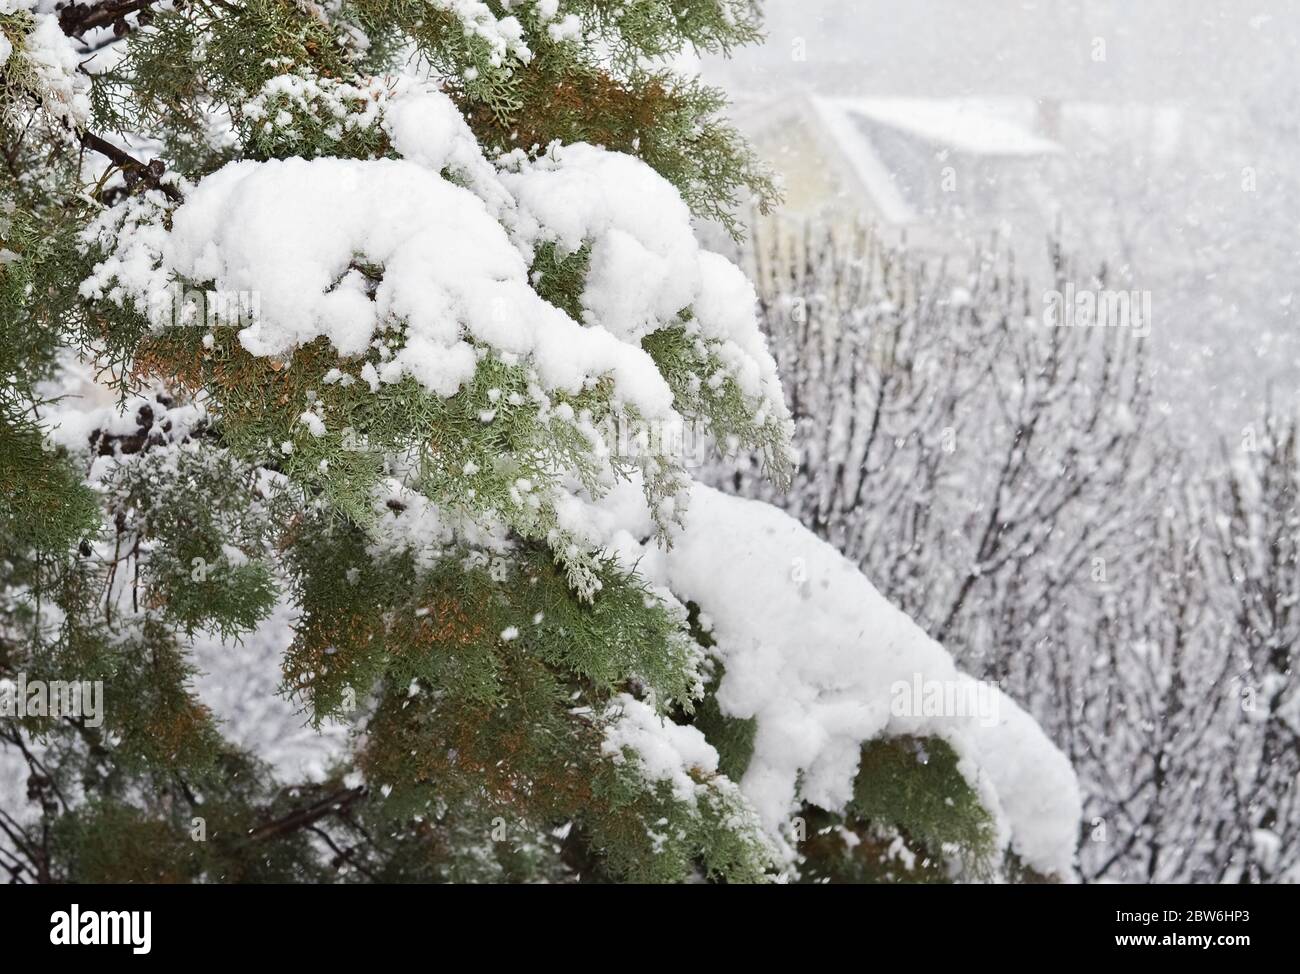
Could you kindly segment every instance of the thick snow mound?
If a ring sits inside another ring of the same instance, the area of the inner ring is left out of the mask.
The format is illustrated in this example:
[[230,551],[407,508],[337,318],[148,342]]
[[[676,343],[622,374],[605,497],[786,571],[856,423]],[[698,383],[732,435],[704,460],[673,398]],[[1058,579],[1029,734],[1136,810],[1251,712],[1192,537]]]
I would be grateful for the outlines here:
[[[693,486],[687,524],[668,552],[642,545],[630,534],[615,535],[614,545],[625,558],[638,560],[641,571],[681,600],[698,603],[726,670],[716,696],[725,715],[756,720],[755,750],[741,786],[770,833],[778,840],[801,799],[831,810],[842,810],[851,798],[862,744],[874,738],[905,735],[936,736],[950,743],[959,756],[961,770],[995,820],[1001,840],[1037,871],[1070,878],[1082,808],[1076,778],[1066,758],[1024,712],[991,685],[979,685],[958,671],[948,653],[884,598],[855,566],[789,516],[772,506]],[[912,696],[912,687],[925,687],[925,699]]]
[[[477,361],[473,342],[531,360],[546,384],[576,393],[603,374],[613,375],[620,395],[652,417],[668,413],[672,395],[647,356],[599,327],[584,328],[533,292],[523,258],[477,196],[413,162],[398,160],[291,159],[282,161],[232,163],[202,181],[175,214],[164,252],[165,265],[189,280],[215,282],[217,291],[258,295],[258,320],[240,333],[240,341],[253,355],[281,355],[323,334],[344,355],[361,355],[389,321],[405,321],[406,343],[380,371],[380,380],[393,381],[408,373],[438,395],[453,395],[473,374]],[[363,261],[384,268],[373,294],[358,264]]]
[[590,265],[582,300],[585,319],[602,324],[625,341],[636,342],[657,329],[682,322],[681,312],[691,311],[684,325],[694,336],[714,344],[726,372],[746,396],[759,401],[765,415],[784,419],[787,412],[775,365],[757,321],[755,292],[743,273],[725,257],[699,248],[688,208],[673,185],[637,158],[583,143],[552,146],[538,160],[526,161],[518,153],[505,158],[500,179],[516,201],[511,232],[520,246],[529,252],[542,242],[554,243],[563,254],[590,247]]
[[[697,246],[688,209],[675,188],[640,159],[586,144],[554,145],[534,161],[518,153],[489,163],[453,102],[437,87],[408,80],[374,79],[364,88],[288,76],[272,80],[247,107],[250,117],[263,118],[277,98],[305,112],[313,107],[334,124],[379,125],[403,158],[235,161],[188,188],[167,229],[162,199],[131,199],[103,215],[86,235],[107,252],[80,289],[85,298],[135,302],[159,328],[175,323],[173,281],[202,285],[256,320],[239,320],[241,345],[253,355],[282,357],[322,336],[347,359],[384,345],[386,329],[402,327],[401,348],[384,361],[371,385],[411,376],[439,396],[453,396],[473,374],[479,357],[488,352],[531,364],[545,388],[575,393],[608,376],[614,380],[614,399],[650,421],[677,419],[670,390],[640,340],[660,328],[683,327],[721,367],[703,380],[715,384],[730,376],[752,405],[756,425],[787,418],[775,365],[757,321],[755,294],[738,267]],[[584,321],[577,322],[533,291],[528,266],[543,243],[567,254],[588,247],[590,260],[581,296]]]

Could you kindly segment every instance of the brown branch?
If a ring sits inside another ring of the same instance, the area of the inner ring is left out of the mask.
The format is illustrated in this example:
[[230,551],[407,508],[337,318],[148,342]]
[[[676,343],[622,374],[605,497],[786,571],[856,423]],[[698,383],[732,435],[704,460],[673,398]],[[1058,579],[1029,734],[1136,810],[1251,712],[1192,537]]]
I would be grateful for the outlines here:
[[[150,8],[160,0],[106,0],[100,4],[86,5],[70,4],[59,11],[59,24],[65,35],[79,37],[96,28],[113,26],[118,37],[125,35],[131,26],[124,20],[130,13],[138,13],[141,27],[154,15]],[[238,8],[226,0],[207,0],[212,4],[234,13]],[[174,6],[179,10],[183,3],[178,0]]]
[[310,826],[320,819],[342,811],[367,794],[367,787],[359,786],[355,788],[338,790],[306,808],[298,809],[288,814],[249,831],[245,840],[251,843],[286,834]]
[[336,855],[334,867],[337,869],[340,864],[345,863],[352,866],[373,882],[380,882],[379,878],[354,856],[354,849],[345,849],[339,846],[328,833],[314,825],[307,825],[307,829],[318,836]]
[[[122,36],[130,29],[124,17],[132,13],[140,13],[141,23],[153,13],[148,9],[158,0],[107,0],[97,5],[68,4],[59,13],[59,24],[65,35],[79,37],[92,30],[113,25],[116,36]],[[160,183],[165,171],[164,162],[156,159],[146,164],[128,153],[91,132],[83,131],[78,134],[81,145],[106,156],[124,172],[129,190],[141,183],[148,189],[159,188],[173,202],[183,202],[183,197],[174,186]],[[230,9],[224,0],[213,0]]]
[[183,202],[183,197],[174,185],[161,183],[161,179],[166,170],[165,164],[159,159],[155,159],[146,164],[118,147],[89,131],[79,133],[82,146],[105,156],[121,169],[125,176],[128,188],[134,188],[137,183],[142,184],[149,189],[159,189],[171,200],[178,203]]
[[69,4],[59,12],[60,27],[67,36],[80,36],[96,28],[109,26],[121,21],[128,14],[142,10],[153,5],[158,0],[109,0],[97,5],[87,5]]

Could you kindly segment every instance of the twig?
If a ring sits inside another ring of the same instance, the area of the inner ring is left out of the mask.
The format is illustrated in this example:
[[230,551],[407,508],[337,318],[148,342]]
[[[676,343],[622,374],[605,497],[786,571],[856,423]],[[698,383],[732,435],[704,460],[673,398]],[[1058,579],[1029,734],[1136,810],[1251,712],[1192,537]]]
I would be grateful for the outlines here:
[[311,825],[319,819],[347,808],[366,794],[367,790],[363,785],[355,788],[339,790],[310,806],[297,810],[249,831],[246,838],[247,842],[255,842],[276,836],[286,834]]
[[146,187],[159,189],[171,200],[178,203],[183,201],[183,197],[174,185],[161,183],[161,179],[167,168],[160,159],[155,159],[146,164],[118,147],[89,131],[82,131],[80,135],[80,141],[83,146],[107,157],[125,173],[129,187],[141,181]]

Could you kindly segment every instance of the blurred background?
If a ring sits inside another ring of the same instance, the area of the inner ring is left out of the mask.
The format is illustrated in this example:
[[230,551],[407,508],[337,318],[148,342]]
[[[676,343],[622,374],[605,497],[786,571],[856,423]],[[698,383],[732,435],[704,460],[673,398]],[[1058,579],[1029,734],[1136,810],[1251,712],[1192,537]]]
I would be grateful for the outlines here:
[[[720,487],[780,505],[840,550],[977,678],[993,681],[1031,712],[1075,766],[1085,797],[1078,858],[1086,882],[1300,882],[1300,702],[1293,659],[1300,644],[1300,342],[1295,319],[1300,261],[1300,3],[1191,0],[1016,2],[1009,0],[808,0],[767,3],[768,43],[699,65],[705,80],[725,88],[735,103],[734,120],[783,180],[786,200],[741,246],[796,422],[799,459],[790,491],[772,490],[756,463],[738,473],[727,463],[705,476]],[[1046,328],[1053,295],[1125,295],[1146,313],[1140,326]]]
[[1270,395],[1274,406],[1292,413],[1300,381],[1300,343],[1294,316],[1300,255],[1300,73],[1296,58],[1300,4],[1284,1],[1187,0],[1016,2],[1009,0],[803,0],[765,3],[769,41],[726,60],[710,57],[702,66],[705,79],[726,88],[736,102],[735,120],[784,179],[787,202],[780,219],[864,216],[887,234],[905,235],[912,249],[958,256],[995,236],[1036,279],[1048,275],[1046,238],[1053,233],[1081,266],[1104,267],[1112,286],[1149,292],[1152,312],[1149,351],[1157,409],[1191,437],[1190,447],[1239,437]]

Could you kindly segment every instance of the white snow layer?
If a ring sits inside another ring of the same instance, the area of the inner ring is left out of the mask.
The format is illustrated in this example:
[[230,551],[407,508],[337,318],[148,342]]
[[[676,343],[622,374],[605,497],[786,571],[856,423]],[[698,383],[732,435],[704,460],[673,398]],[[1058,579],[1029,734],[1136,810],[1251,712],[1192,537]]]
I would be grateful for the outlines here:
[[[34,92],[44,110],[56,118],[75,126],[84,125],[90,114],[90,77],[79,70],[80,57],[72,39],[66,36],[59,25],[58,16],[32,0],[0,0],[0,14],[27,13],[35,20],[17,53],[22,59],[22,67],[34,86]],[[0,34],[0,67],[15,55],[14,46]]]
[[[497,170],[483,156],[453,102],[436,87],[407,80],[328,96],[382,100],[381,123],[403,159],[357,160],[330,158],[232,162],[188,189],[169,231],[163,229],[159,203],[129,202],[102,217],[87,235],[114,247],[81,287],[82,295],[156,309],[166,325],[172,279],[211,284],[217,294],[256,295],[257,320],[240,331],[241,344],[256,356],[282,356],[323,335],[345,356],[362,356],[380,331],[399,322],[406,330],[404,346],[378,369],[378,380],[392,383],[409,374],[437,395],[452,395],[469,378],[483,349],[528,360],[548,388],[576,392],[607,376],[613,379],[615,401],[635,408],[643,419],[675,421],[671,393],[639,339],[657,328],[681,324],[680,313],[690,309],[689,331],[714,343],[725,368],[763,416],[786,416],[774,362],[757,324],[754,293],[741,272],[724,258],[698,248],[689,211],[672,185],[636,158],[583,144],[553,147],[535,162],[514,153]],[[547,241],[565,252],[591,247],[582,325],[538,296],[529,284],[528,269],[536,247]],[[319,82],[298,80],[269,86],[255,103],[278,93],[302,101],[323,93]],[[373,295],[356,262],[382,266],[383,277]]]
[[[449,397],[472,376],[478,359],[468,337],[499,351],[529,358],[546,386],[576,393],[602,374],[612,374],[619,394],[649,416],[664,416],[671,407],[671,394],[646,355],[598,328],[583,328],[529,287],[526,262],[478,198],[417,164],[399,160],[292,159],[281,161],[232,163],[203,181],[176,212],[164,252],[166,264],[190,280],[215,281],[217,291],[258,294],[260,319],[240,333],[241,344],[255,355],[281,355],[324,334],[344,356],[362,355],[385,322],[396,318],[406,322],[406,343],[378,372],[389,383],[409,374],[434,393]],[[361,274],[348,268],[358,254],[385,269],[372,301]]]
[[1023,711],[993,687],[982,688],[996,696],[995,721],[980,715],[898,715],[891,703],[895,685],[934,680],[961,688],[969,678],[957,670],[949,654],[900,611],[891,606],[862,573],[835,550],[775,507],[693,486],[687,523],[668,552],[642,543],[650,525],[639,496],[622,489],[599,506],[612,516],[611,547],[652,582],[665,586],[681,602],[694,601],[709,622],[725,672],[717,692],[719,707],[730,717],[756,719],[755,751],[741,785],[771,836],[789,852],[782,833],[802,799],[832,811],[842,810],[851,797],[862,744],[874,738],[905,735],[936,736],[950,743],[960,758],[960,769],[994,817],[1000,839],[1036,870],[1071,879],[1081,804],[1076,778],[1066,758]]
[[694,803],[698,784],[689,771],[696,770],[707,776],[717,772],[719,756],[697,728],[665,721],[648,705],[627,694],[619,694],[611,704],[611,711],[618,717],[610,726],[603,743],[603,752],[617,763],[624,761],[624,747],[635,752],[639,773],[648,781],[669,783],[677,800]]

